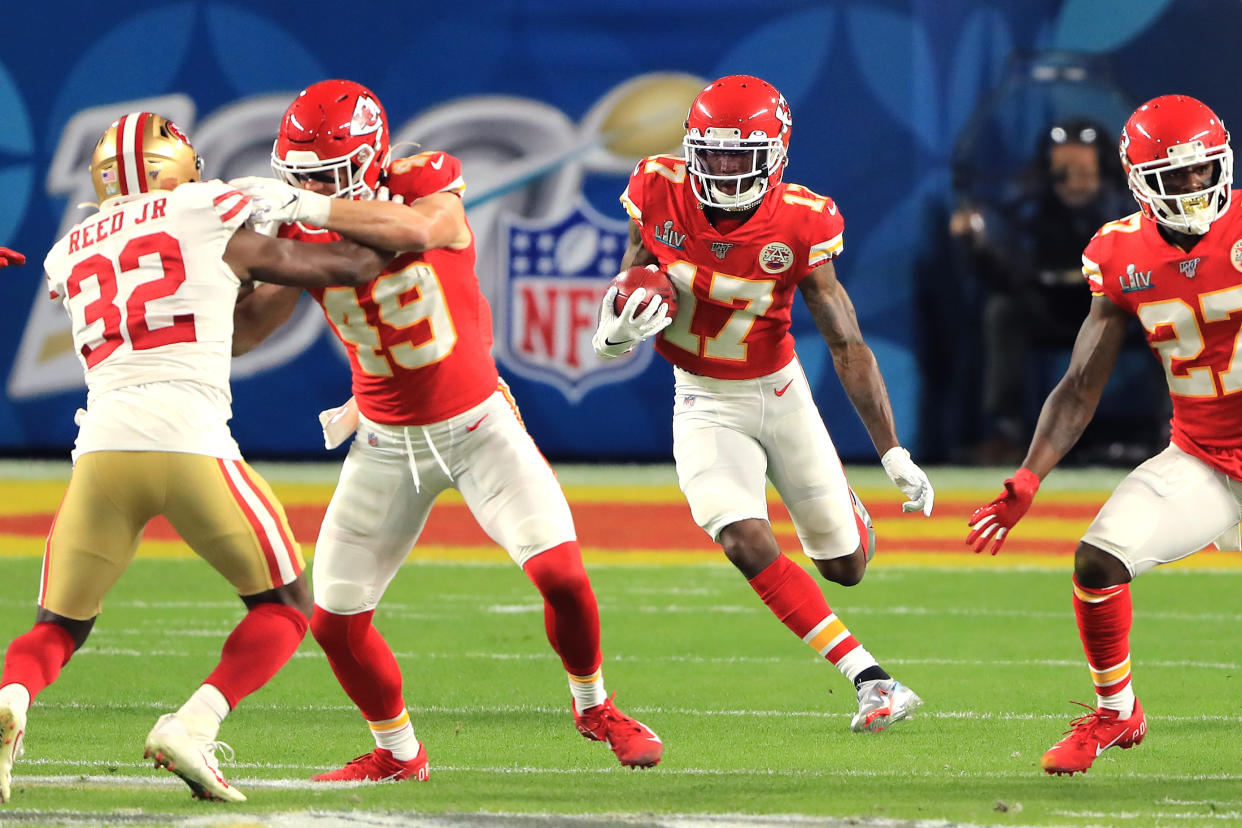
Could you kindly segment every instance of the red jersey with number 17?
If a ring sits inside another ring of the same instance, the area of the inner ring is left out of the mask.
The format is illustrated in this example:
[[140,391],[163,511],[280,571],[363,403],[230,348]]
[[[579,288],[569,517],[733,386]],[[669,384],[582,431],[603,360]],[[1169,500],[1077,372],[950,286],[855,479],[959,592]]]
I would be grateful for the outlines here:
[[843,220],[832,200],[799,185],[784,183],[770,189],[750,218],[737,227],[715,226],[707,219],[690,186],[683,157],[659,154],[640,161],[620,199],[641,232],[645,248],[656,256],[662,269],[668,272],[678,292],[678,310],[673,323],[656,337],[655,349],[676,366],[697,374],[720,379],[750,379],[773,373],[788,364],[794,357],[794,340],[790,332],[791,307],[797,286],[811,271],[842,252]]
[[[442,421],[478,405],[499,388],[499,377],[491,351],[493,339],[491,313],[475,272],[476,253],[473,241],[462,249],[443,248],[398,254],[375,281],[357,288],[333,287],[311,290],[349,355],[353,393],[361,413],[374,422],[391,425],[423,425]],[[438,192],[462,193],[465,187],[458,158],[434,150],[393,162],[388,172],[387,184],[392,194],[402,196],[406,204]],[[337,240],[338,234],[285,224],[280,236],[322,242]]]
[[1138,213],[1102,226],[1083,253],[1083,271],[1094,294],[1104,296],[1136,316],[1143,325],[1147,341],[1164,366],[1172,403],[1171,439],[1175,445],[1234,478],[1242,480],[1242,332],[1242,200],[1235,198],[1227,212],[1215,221],[1189,252],[1166,241],[1155,222]]

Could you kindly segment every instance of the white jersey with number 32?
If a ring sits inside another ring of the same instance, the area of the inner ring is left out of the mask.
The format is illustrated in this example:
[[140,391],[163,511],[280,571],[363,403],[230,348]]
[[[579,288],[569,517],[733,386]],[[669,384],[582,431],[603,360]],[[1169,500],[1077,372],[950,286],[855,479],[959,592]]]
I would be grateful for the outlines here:
[[226,424],[231,414],[229,382],[233,318],[239,280],[222,258],[228,242],[250,214],[249,199],[222,181],[187,183],[174,190],[108,199],[97,213],[72,228],[51,250],[44,261],[50,295],[60,300],[71,317],[73,345],[84,368],[88,394],[88,414],[82,425],[75,456],[89,450],[167,450],[233,456],[237,454]]

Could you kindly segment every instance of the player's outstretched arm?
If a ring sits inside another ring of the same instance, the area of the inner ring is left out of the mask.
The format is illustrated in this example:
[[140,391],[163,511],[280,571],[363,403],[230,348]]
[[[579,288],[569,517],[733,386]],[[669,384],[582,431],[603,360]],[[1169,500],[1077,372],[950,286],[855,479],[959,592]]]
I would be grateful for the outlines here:
[[349,241],[314,244],[270,237],[243,227],[234,233],[223,257],[242,282],[234,312],[234,334],[232,352],[234,356],[244,354],[258,345],[290,317],[303,288],[337,285],[354,286],[363,284],[377,277],[390,259],[390,254]]
[[4,247],[0,247],[0,268],[12,265],[24,265],[26,261],[25,255],[11,249]]
[[406,204],[400,197],[391,196],[384,187],[376,200],[364,201],[336,198],[293,187],[280,180],[258,177],[244,177],[229,182],[251,197],[253,202],[252,219],[256,221],[286,223],[299,222],[331,230],[366,245],[399,252],[447,248],[460,249],[469,245],[472,239],[461,198],[454,193],[444,192],[430,194]]
[[305,288],[334,286],[358,286],[375,279],[391,259],[391,253],[346,240],[323,244],[315,244],[270,237],[246,228],[242,228],[235,232],[224,253],[224,259],[243,282],[258,281]]
[[800,284],[800,291],[832,355],[834,367],[843,387],[868,431],[886,472],[908,499],[903,505],[904,512],[921,511],[930,516],[934,502],[934,491],[925,473],[911,460],[908,452],[900,446],[888,394],[873,353],[863,339],[852,302],[836,276],[833,264],[829,261],[814,269]]
[[993,556],[999,551],[1008,533],[1029,508],[1042,480],[1079,439],[1091,420],[1120,351],[1129,317],[1107,297],[1097,296],[1092,301],[1090,311],[1080,328],[1066,373],[1045,400],[1028,453],[1021,468],[1005,481],[1002,493],[991,502],[974,511],[967,524],[972,528],[965,541],[979,553],[990,547]]

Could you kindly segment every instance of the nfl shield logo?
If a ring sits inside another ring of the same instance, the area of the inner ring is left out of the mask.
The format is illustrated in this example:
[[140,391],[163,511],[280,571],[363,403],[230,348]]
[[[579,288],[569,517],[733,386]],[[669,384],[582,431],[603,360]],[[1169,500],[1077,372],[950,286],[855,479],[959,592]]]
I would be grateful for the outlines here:
[[628,222],[604,217],[582,199],[560,216],[536,219],[507,214],[499,217],[500,238],[506,245],[504,282],[498,296],[497,318],[503,327],[496,343],[499,359],[514,373],[555,386],[570,402],[578,402],[593,387],[627,379],[640,373],[651,361],[653,350],[649,347],[637,348],[629,355],[606,363],[597,358],[591,345],[602,297],[612,277],[617,274],[627,241]]

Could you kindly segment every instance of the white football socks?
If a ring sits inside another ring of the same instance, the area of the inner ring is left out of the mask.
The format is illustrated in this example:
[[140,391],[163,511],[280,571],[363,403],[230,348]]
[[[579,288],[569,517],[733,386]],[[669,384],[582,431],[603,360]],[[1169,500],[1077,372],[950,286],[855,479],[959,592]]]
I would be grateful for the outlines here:
[[177,712],[177,716],[183,720],[189,729],[212,740],[218,732],[221,724],[230,711],[228,702],[219,690],[210,684],[202,684]]
[[368,721],[377,747],[389,750],[398,761],[407,762],[416,758],[420,749],[420,743],[416,737],[408,711],[403,709],[400,715],[391,719],[379,721]]
[[587,709],[604,703],[607,699],[606,691],[602,677],[602,670],[597,670],[594,674],[587,676],[568,675],[569,688],[573,698],[576,711],[580,713]]

